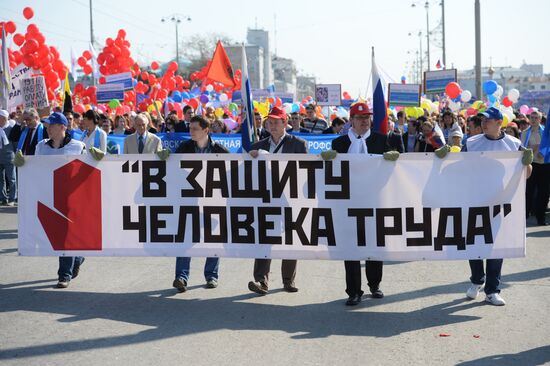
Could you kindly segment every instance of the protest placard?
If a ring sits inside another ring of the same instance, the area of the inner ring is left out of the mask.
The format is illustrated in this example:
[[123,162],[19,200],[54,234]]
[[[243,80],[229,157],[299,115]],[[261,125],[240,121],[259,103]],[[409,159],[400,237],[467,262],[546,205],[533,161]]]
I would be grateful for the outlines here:
[[122,100],[124,99],[124,85],[119,83],[115,84],[102,84],[97,86],[96,93],[96,98],[98,103],[104,103],[108,102],[113,99]]
[[447,70],[425,71],[424,74],[424,94],[437,93],[441,93],[445,91],[445,88],[448,83],[457,81],[457,69],[445,69]]
[[390,83],[388,86],[388,98],[389,106],[405,106],[403,107],[411,106],[418,107],[420,106],[421,86],[420,84],[412,84]]
[[24,78],[20,79],[20,84],[21,94],[25,108],[34,108],[38,109],[48,107],[49,105],[46,88],[45,80],[43,76],[39,75],[34,77],[28,78]]
[[341,84],[317,84],[315,87],[315,100],[318,106],[337,106],[341,105]]

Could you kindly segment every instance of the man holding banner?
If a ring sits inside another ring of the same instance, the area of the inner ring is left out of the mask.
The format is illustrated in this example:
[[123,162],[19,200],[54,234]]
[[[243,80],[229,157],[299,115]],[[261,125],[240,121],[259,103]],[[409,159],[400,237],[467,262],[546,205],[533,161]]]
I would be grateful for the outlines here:
[[[184,142],[178,147],[176,153],[201,153],[212,153],[216,154],[229,152],[225,147],[212,141],[209,128],[210,122],[203,117],[198,115],[190,118],[189,129],[191,135],[191,139]],[[172,286],[180,292],[185,292],[188,285],[191,257],[176,257],[175,279]],[[206,282],[206,288],[216,288],[218,285],[218,279],[219,257],[207,257],[204,268],[204,275]]]
[[97,160],[100,160],[107,151],[107,134],[103,130],[98,127],[99,121],[99,117],[96,111],[92,110],[87,110],[83,115],[83,124],[85,129],[83,134],[81,140],[86,146],[86,148],[90,150],[90,154]]
[[[496,107],[491,107],[485,112],[481,114],[482,118],[481,123],[483,134],[479,134],[467,139],[461,151],[513,151],[524,150],[522,162],[527,168],[526,178],[530,176],[532,170],[533,152],[531,149],[525,149],[520,140],[510,135],[504,133],[501,129],[503,118],[502,114]],[[470,279],[472,284],[466,292],[466,296],[471,299],[476,299],[480,291],[484,290],[486,296],[485,301],[493,305],[500,306],[505,305],[505,301],[500,295],[500,290],[499,288],[503,258],[491,258],[486,260],[485,270],[483,260],[469,260],[471,275]],[[436,152],[437,157],[444,157],[450,150],[449,146],[445,145]]]
[[[286,133],[288,125],[286,112],[278,107],[273,107],[267,118],[266,124],[270,137],[263,139],[251,146],[250,155],[255,158],[258,156],[259,152],[275,154],[288,153],[307,153],[307,143],[302,139]],[[248,287],[250,291],[263,295],[268,294],[268,276],[270,271],[271,259],[255,259],[253,272],[254,280],[249,282]],[[288,292],[296,292],[299,290],[295,286],[295,282],[297,260],[287,260],[283,259],[281,268],[284,290]]]
[[[77,155],[86,154],[86,149],[84,143],[73,139],[66,133],[68,124],[66,117],[62,113],[54,112],[45,120],[49,123],[47,128],[50,139],[41,141],[36,147],[36,155]],[[84,262],[84,257],[79,256],[75,257],[61,256],[59,258],[58,279],[57,288],[67,288],[70,281],[78,276],[81,264]]]
[[[326,160],[334,159],[337,153],[378,154],[383,154],[386,160],[396,160],[404,150],[403,143],[400,135],[396,135],[391,131],[387,134],[380,133],[377,131],[371,131],[371,119],[372,113],[367,104],[360,102],[351,106],[350,113],[350,118],[352,126],[346,135],[341,136],[332,141],[332,151],[322,152],[322,157]],[[361,267],[359,261],[345,261],[346,279],[346,292],[349,297],[345,305],[352,306],[359,304],[362,298],[363,292],[361,288]],[[369,288],[373,298],[383,298],[384,294],[379,287],[382,279],[383,265],[383,261],[370,261],[366,260],[366,274]]]

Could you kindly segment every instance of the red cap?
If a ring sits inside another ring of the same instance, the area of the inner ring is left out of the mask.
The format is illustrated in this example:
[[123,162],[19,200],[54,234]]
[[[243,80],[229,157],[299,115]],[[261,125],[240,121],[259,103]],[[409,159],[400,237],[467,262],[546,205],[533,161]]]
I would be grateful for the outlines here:
[[355,115],[372,115],[367,104],[365,103],[360,102],[352,105],[350,109],[350,117],[352,117]]
[[285,111],[282,109],[278,107],[274,106],[271,110],[267,117],[268,118],[281,119],[284,121],[288,120],[287,119],[287,116]]

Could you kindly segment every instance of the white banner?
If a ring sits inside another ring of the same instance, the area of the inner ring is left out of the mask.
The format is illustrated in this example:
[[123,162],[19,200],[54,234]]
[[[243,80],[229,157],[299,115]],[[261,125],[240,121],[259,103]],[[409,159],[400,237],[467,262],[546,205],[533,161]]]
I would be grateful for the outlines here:
[[108,155],[98,163],[88,156],[29,156],[19,172],[19,254],[24,255],[164,256],[205,256],[300,259],[330,259],[427,260],[518,257],[525,256],[525,175],[519,152],[451,153],[443,160],[431,154],[404,154],[395,162],[385,161],[381,156],[349,155],[340,154],[334,161],[324,162],[319,156],[291,154],[262,156],[255,160],[236,154],[183,155],[173,154],[165,163],[152,155]]

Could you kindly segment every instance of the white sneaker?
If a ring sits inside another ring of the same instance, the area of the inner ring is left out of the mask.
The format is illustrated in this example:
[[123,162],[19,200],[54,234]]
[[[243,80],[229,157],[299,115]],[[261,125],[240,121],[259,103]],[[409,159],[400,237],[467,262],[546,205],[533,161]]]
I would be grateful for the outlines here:
[[503,298],[498,293],[487,294],[485,301],[493,305],[498,306],[502,306],[506,304],[506,303]]
[[466,296],[471,299],[476,299],[480,291],[484,289],[484,284],[478,285],[476,284],[472,284],[469,288],[466,293]]

